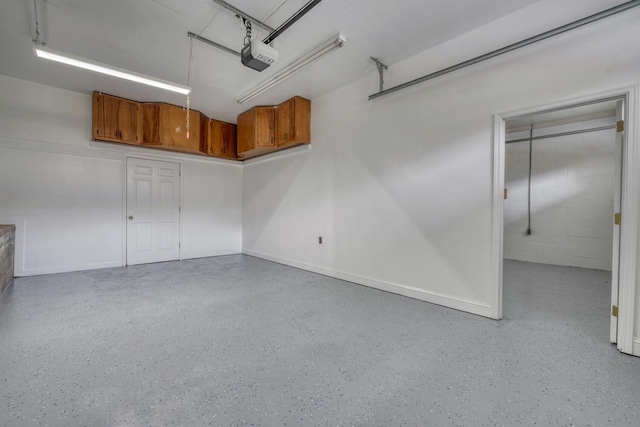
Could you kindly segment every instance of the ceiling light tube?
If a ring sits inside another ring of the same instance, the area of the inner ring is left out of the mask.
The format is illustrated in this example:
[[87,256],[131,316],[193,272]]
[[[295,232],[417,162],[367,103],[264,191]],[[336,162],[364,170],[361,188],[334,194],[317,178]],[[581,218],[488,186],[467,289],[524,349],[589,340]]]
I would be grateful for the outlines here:
[[254,87],[248,90],[242,95],[237,98],[237,103],[244,103],[263,93],[291,76],[328,53],[343,46],[347,38],[340,33],[302,57],[289,64],[279,71]]
[[34,50],[36,57],[47,59],[88,70],[135,82],[186,95],[192,91],[190,87],[181,85],[116,67],[57,51],[41,46],[35,46]]

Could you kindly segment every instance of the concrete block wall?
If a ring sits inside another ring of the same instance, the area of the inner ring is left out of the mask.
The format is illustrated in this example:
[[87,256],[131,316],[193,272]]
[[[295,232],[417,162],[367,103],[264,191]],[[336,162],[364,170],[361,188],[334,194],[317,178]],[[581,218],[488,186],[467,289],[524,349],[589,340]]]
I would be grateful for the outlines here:
[[[615,130],[608,130],[533,141],[531,201],[532,235],[526,235],[527,223],[527,191],[529,160],[529,142],[506,144],[505,184],[508,190],[508,197],[504,206],[504,258],[549,264],[608,270],[612,268],[612,245],[613,239]],[[610,117],[543,128],[534,129],[534,135],[550,134],[615,124],[615,119]],[[528,137],[530,131],[507,133],[507,140]]]

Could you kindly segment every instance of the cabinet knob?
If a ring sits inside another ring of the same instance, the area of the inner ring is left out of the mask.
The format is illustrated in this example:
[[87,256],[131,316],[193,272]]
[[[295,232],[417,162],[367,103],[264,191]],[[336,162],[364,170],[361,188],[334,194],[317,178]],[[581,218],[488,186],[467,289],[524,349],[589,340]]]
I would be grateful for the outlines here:
[[129,216],[128,217],[129,220],[133,220],[135,218],[131,215]]

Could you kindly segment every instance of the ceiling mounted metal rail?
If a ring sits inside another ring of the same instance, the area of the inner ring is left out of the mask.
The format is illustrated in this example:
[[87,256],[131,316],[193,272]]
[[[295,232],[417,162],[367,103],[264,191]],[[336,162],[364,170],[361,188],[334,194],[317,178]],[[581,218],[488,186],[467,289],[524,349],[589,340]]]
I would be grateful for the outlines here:
[[229,10],[239,16],[246,19],[256,25],[269,32],[270,33],[274,32],[274,29],[263,22],[245,13],[234,6],[230,4],[223,0],[212,0],[216,3],[220,5],[226,9]]
[[217,48],[231,54],[236,56],[239,57],[241,56],[240,52],[238,52],[232,49],[220,44],[203,37],[192,32],[188,32],[188,37],[195,39],[199,41]]
[[276,29],[271,32],[262,42],[266,44],[270,44],[274,39],[280,35],[287,29],[318,4],[322,0],[311,0],[281,25]]
[[441,76],[467,67],[538,42],[608,17],[625,11],[635,7],[640,6],[640,0],[633,0],[608,9],[587,17],[562,26],[499,49],[452,66],[382,91],[371,95],[367,99],[372,100],[415,85]]

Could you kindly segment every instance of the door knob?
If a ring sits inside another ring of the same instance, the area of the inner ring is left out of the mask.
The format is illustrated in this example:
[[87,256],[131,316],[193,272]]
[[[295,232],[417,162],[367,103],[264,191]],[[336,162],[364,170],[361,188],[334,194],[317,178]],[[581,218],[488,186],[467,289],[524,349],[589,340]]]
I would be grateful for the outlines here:
[[130,215],[129,217],[128,215],[128,219],[130,220],[133,220],[134,217]]

